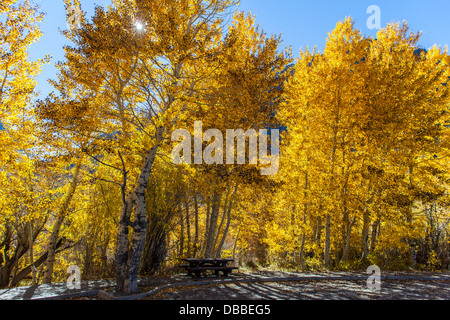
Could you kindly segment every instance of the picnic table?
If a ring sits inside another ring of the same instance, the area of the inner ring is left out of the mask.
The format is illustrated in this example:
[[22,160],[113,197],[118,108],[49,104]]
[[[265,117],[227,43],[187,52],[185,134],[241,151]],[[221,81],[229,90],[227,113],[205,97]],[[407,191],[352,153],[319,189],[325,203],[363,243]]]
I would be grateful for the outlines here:
[[187,271],[189,276],[192,276],[193,273],[198,280],[202,272],[210,271],[214,271],[215,275],[219,276],[221,271],[226,278],[232,270],[236,270],[239,268],[233,267],[227,265],[235,260],[231,259],[215,258],[185,258],[184,261],[188,263],[188,265],[182,265]]

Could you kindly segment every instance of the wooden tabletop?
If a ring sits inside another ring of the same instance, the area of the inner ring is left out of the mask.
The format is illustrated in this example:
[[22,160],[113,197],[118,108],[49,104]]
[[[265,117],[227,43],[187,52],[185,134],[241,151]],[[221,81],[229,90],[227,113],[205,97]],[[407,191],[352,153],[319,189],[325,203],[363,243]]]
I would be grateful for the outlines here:
[[234,261],[233,259],[219,258],[185,258],[184,261],[191,262],[212,262],[216,261],[223,262],[230,262]]

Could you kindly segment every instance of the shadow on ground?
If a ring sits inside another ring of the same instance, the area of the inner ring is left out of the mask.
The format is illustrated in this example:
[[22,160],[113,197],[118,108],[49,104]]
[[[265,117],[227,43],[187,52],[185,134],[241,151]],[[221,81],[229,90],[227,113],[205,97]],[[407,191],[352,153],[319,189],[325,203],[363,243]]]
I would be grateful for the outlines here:
[[97,300],[99,291],[104,290],[112,294],[114,299],[125,300],[141,299],[156,300],[323,300],[450,300],[450,273],[431,273],[403,272],[382,274],[380,292],[374,292],[368,289],[367,284],[368,275],[363,273],[347,272],[309,272],[305,273],[287,272],[257,272],[251,274],[237,273],[228,278],[205,277],[195,280],[183,274],[162,278],[153,277],[140,279],[139,284],[141,296],[121,297],[114,293],[114,280],[88,281],[82,282],[82,288],[78,290],[68,290],[65,283],[61,284],[21,287],[10,289],[0,290],[0,300],[57,299],[64,299],[80,297]]

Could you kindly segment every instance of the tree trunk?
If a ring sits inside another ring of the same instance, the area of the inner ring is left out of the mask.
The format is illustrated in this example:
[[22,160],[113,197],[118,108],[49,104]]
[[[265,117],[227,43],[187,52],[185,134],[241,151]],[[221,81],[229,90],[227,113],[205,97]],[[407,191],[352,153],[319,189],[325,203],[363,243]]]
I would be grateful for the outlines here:
[[316,228],[315,237],[315,241],[317,245],[318,248],[321,248],[322,229],[322,217],[318,215],[316,224],[317,224]]
[[[371,213],[369,209],[369,205],[371,205],[374,201],[376,193],[376,191],[373,191],[371,197],[365,201],[365,202],[363,214],[363,225],[361,241],[362,256],[361,259],[364,263],[367,259],[369,247],[369,231],[371,219]],[[371,185],[372,185],[371,179],[369,179],[368,188],[368,196],[369,196],[372,189]]]
[[129,251],[129,228],[130,220],[134,204],[134,193],[130,192],[127,197],[127,199],[124,203],[120,217],[118,228],[117,244],[116,249],[116,273],[117,285],[116,290],[119,292],[124,292],[125,288],[124,285],[126,276]]
[[189,205],[188,200],[186,194],[185,195],[185,201],[186,219],[186,227],[187,245],[187,255],[190,259],[191,255],[191,233],[190,218]]
[[181,206],[181,204],[178,205],[178,210],[180,217],[180,237],[178,255],[179,259],[181,259],[183,258],[184,248],[184,225],[184,218]]
[[337,260],[347,261],[347,257],[345,257],[345,249],[347,241],[349,237],[350,229],[350,225],[351,223],[349,217],[349,212],[347,208],[347,202],[344,198],[343,205],[343,221],[341,239],[339,246],[339,256],[335,258],[337,258]]
[[222,235],[222,237],[217,249],[216,254],[216,258],[221,258],[222,254],[223,247],[228,233],[231,221],[231,208],[227,210],[227,220],[224,231]]
[[32,284],[33,286],[37,285],[38,281],[37,276],[37,269],[35,265],[34,257],[33,242],[33,224],[31,220],[29,223],[30,224],[29,231],[29,254],[31,270],[32,278]]
[[[168,224],[177,212],[171,208],[163,212],[148,212],[149,225],[147,232],[147,239],[144,252],[143,260],[141,264],[141,271],[148,275],[153,275],[158,271],[161,264],[165,259],[167,252],[167,247],[166,240],[168,229]],[[151,193],[147,192],[149,197],[151,197]]]
[[[131,214],[133,207],[132,203],[126,203],[122,211],[119,227],[118,242],[118,250],[117,254],[119,258],[117,261],[117,291],[129,294],[133,294],[137,292],[137,287],[139,267],[142,254],[145,245],[148,221],[147,222],[146,199],[146,190],[151,171],[155,160],[159,145],[162,140],[164,132],[164,127],[158,127],[156,134],[156,145],[151,148],[145,157],[143,163],[136,187],[131,196],[135,201],[134,219],[133,223],[130,222],[128,214]],[[128,226],[132,226],[133,230],[132,244],[128,250]]]
[[306,237],[305,233],[302,234],[301,242],[299,258],[300,262],[300,269],[303,270],[305,269],[305,264],[304,249],[305,245]]
[[[217,244],[219,241],[220,233],[222,229],[225,219],[227,215],[228,201],[230,194],[231,190],[228,189],[227,192],[224,202],[223,209],[223,213],[221,217],[220,222],[215,235],[212,247],[215,248],[216,248]],[[217,256],[218,252],[213,250],[214,252],[211,254],[215,257]],[[219,209],[218,216],[220,213],[220,207]]]
[[0,288],[4,288],[8,286],[9,282],[10,274],[12,270],[12,264],[9,258],[8,253],[9,250],[11,246],[12,235],[11,228],[8,224],[6,227],[4,239],[1,245],[0,244],[0,249],[4,248],[3,249],[4,253],[4,256],[2,256],[2,262],[0,265]]
[[167,253],[166,242],[166,231],[164,226],[160,222],[156,222],[152,221],[147,234],[147,239],[145,251],[144,255],[144,259],[142,267],[142,271],[147,274],[152,275],[157,272]]
[[204,256],[205,258],[206,252],[206,245],[207,243],[210,225],[211,211],[211,205],[212,195],[208,195],[206,198],[206,216],[205,231],[203,235],[200,251],[203,259]]
[[369,235],[370,219],[370,215],[367,206],[364,208],[363,219],[363,226],[361,242],[362,250],[362,261],[364,262],[367,260],[368,252]]
[[345,262],[349,261],[349,255],[351,240],[351,236],[352,228],[354,224],[356,221],[356,216],[355,216],[348,226],[348,230],[345,244],[343,257],[343,261]]
[[55,245],[58,238],[60,229],[62,225],[64,219],[64,215],[58,215],[53,225],[52,233],[50,235],[48,242],[47,249],[49,253],[47,260],[45,264],[45,269],[43,283],[46,284],[50,284],[52,280],[53,270],[56,254],[55,255],[56,248],[55,250]]
[[[36,260],[34,262],[32,266],[31,264],[20,271],[14,275],[14,276],[9,283],[9,287],[14,287],[19,284],[20,280],[21,281],[31,273],[33,269],[33,267],[37,268],[45,262],[48,258],[48,251]],[[57,250],[61,247],[63,243],[62,239],[58,239],[60,240],[56,243],[56,250]]]
[[[30,243],[34,243],[34,242],[42,230],[45,224],[43,221],[43,224],[34,228],[31,231],[32,238],[30,239],[30,224],[26,223],[26,224],[21,223],[14,226],[17,232],[17,236],[14,240],[12,236],[12,227],[7,225],[6,226],[6,232],[4,241],[0,245],[3,249],[4,254],[2,267],[0,269],[0,288],[15,286],[19,282],[14,282],[18,275],[23,274],[23,270],[19,270],[19,260],[27,253],[30,248]],[[31,265],[25,269],[30,270],[25,274],[28,275],[32,272],[32,267]],[[39,266],[36,261],[34,264],[37,268]],[[13,253],[9,254],[9,253],[13,246]],[[16,244],[12,245],[13,240]],[[19,281],[23,279],[22,277]]]
[[45,263],[45,270],[43,282],[45,284],[50,284],[52,281],[53,269],[56,256],[56,244],[58,240],[60,230],[69,208],[79,183],[81,165],[83,160],[78,160],[68,193],[65,200],[56,216],[56,219],[53,225],[53,228],[48,241],[47,247],[48,257]]
[[[94,263],[93,259],[94,251],[95,251],[94,244],[97,239],[97,234],[91,235],[92,229],[91,225],[90,227],[89,225],[87,232],[87,236],[85,238],[84,259],[84,263],[82,271],[82,275],[83,279],[89,279],[91,275],[92,275],[94,271],[93,269]],[[94,241],[91,240],[94,239]]]
[[447,238],[446,236],[447,244],[447,259],[448,267],[448,271],[450,271],[450,235],[447,229]]
[[[304,198],[304,206],[303,219],[304,229],[306,226],[308,210],[308,200],[309,179],[309,175],[307,170],[305,173],[305,177]],[[305,265],[304,250],[306,238],[306,231],[304,231],[302,235],[301,242],[300,253],[299,257],[300,261],[300,266],[301,270],[305,270]]]
[[[349,175],[346,171],[347,167],[343,165],[341,175],[346,178],[341,192],[342,202],[343,221],[342,230],[341,241],[340,245],[341,249],[339,253],[340,257],[336,256],[336,259],[342,261],[346,262],[348,259],[348,254],[346,254],[347,246],[347,240],[350,239],[351,228],[351,224],[349,216],[350,215],[349,210],[347,205],[348,201],[348,187]],[[345,164],[345,160],[346,154],[344,147],[342,150],[342,162]],[[345,145],[345,134],[343,137],[342,145]]]
[[[416,240],[413,238],[407,238],[410,248],[410,263],[412,268],[416,270],[417,264]],[[413,227],[413,204],[409,204],[407,208],[406,216],[408,224],[411,230]],[[410,188],[413,188],[412,178],[413,172],[414,167],[411,165],[409,167],[409,182]]]
[[211,213],[209,226],[207,235],[206,239],[206,243],[205,258],[209,258],[212,257],[214,243],[217,224],[220,206],[221,193],[214,191],[213,194]]
[[194,244],[194,248],[193,257],[196,258],[199,247],[198,242],[199,244],[199,211],[197,198],[197,194],[198,193],[194,192],[194,203],[195,223],[195,227]]
[[[333,132],[333,141],[332,145],[330,166],[331,180],[329,185],[331,194],[336,192],[336,179],[335,175],[336,165],[336,155],[338,148],[338,138],[340,118],[340,114],[341,102],[339,92],[336,92],[337,105],[335,118],[334,123],[332,128]],[[331,217],[329,213],[327,213],[326,220],[326,233],[325,238],[324,259],[324,263],[327,268],[330,266],[330,260],[331,238]]]
[[325,240],[324,259],[324,263],[326,268],[329,268],[330,266],[330,255],[331,241],[330,236],[331,238],[331,218],[330,214],[327,214],[326,221],[326,231]]
[[108,264],[107,251],[110,240],[110,236],[111,235],[107,234],[106,239],[104,243],[101,247],[101,259],[102,263],[101,270],[102,277],[104,278],[107,276],[108,268]]
[[238,188],[238,185],[236,184],[234,191],[229,202],[226,214],[227,214],[227,220],[225,228],[223,233],[222,238],[217,249],[216,256],[218,258],[220,258],[222,254],[223,246],[227,237],[231,221],[231,214],[233,203],[233,198],[237,192]]
[[239,237],[241,230],[242,225],[240,225],[236,237],[233,247],[232,258],[234,261],[236,258],[236,253],[237,245],[239,238]]
[[373,223],[372,226],[371,239],[369,253],[373,253],[376,247],[377,237],[379,233],[380,223],[380,219],[379,219]]

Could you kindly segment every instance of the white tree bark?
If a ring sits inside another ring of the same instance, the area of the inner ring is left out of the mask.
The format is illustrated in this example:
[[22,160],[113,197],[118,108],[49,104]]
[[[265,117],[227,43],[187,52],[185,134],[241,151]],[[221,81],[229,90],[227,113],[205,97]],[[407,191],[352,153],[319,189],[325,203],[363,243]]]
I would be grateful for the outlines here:
[[75,170],[69,189],[67,196],[60,209],[56,216],[52,231],[50,235],[47,247],[48,255],[47,260],[45,264],[45,270],[43,284],[51,284],[52,281],[53,269],[56,256],[56,245],[58,241],[59,235],[60,230],[66,216],[69,207],[77,188],[80,178],[81,160],[76,164]]
[[[129,195],[128,199],[133,201],[127,202],[122,211],[121,222],[119,228],[117,256],[117,290],[128,294],[137,293],[137,286],[139,267],[142,254],[145,245],[148,221],[147,222],[146,199],[145,192],[159,146],[164,134],[164,127],[158,127],[156,135],[157,143],[149,151],[144,159],[140,174],[135,188],[133,193]],[[130,225],[133,229],[133,235],[130,247],[128,243],[128,228]],[[133,209],[134,205],[134,220],[132,224],[129,219]]]

